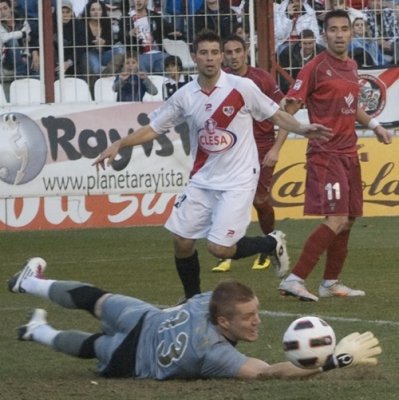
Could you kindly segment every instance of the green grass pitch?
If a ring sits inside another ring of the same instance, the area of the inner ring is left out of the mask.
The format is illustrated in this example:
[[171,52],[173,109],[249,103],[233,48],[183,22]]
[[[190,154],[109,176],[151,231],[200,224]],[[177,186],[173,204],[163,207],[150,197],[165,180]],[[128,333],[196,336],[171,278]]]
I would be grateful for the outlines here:
[[[260,339],[254,344],[242,343],[238,348],[248,355],[260,358],[272,363],[284,360],[281,342],[282,333],[296,316],[315,314],[321,316],[334,327],[338,339],[354,331],[373,331],[380,340],[383,350],[378,367],[360,367],[332,371],[307,380],[263,380],[252,382],[236,380],[155,381],[126,379],[120,380],[99,378],[95,373],[95,361],[75,359],[52,351],[34,343],[17,342],[15,328],[24,321],[27,313],[33,308],[42,307],[48,310],[50,324],[59,329],[79,329],[96,332],[99,322],[83,311],[64,310],[41,299],[26,295],[9,294],[5,286],[6,279],[18,270],[26,258],[39,255],[48,261],[47,277],[51,278],[79,280],[92,283],[108,290],[138,297],[159,305],[172,305],[183,293],[174,267],[171,235],[162,227],[34,232],[0,232],[1,275],[3,286],[0,295],[1,322],[0,329],[0,399],[5,400],[49,400],[82,399],[111,400],[138,399],[142,400],[171,399],[215,400],[224,399],[277,399],[307,400],[311,399],[392,400],[399,398],[399,231],[398,218],[363,218],[358,220],[351,235],[349,256],[341,278],[346,284],[366,290],[366,297],[355,299],[322,299],[317,303],[304,303],[291,298],[281,298],[276,291],[279,283],[272,270],[251,271],[252,259],[235,261],[230,272],[219,275],[210,271],[216,260],[207,253],[204,240],[198,243],[201,265],[202,290],[211,290],[220,279],[234,277],[253,287],[261,301],[262,323]],[[276,225],[287,234],[288,246],[292,264],[296,261],[305,239],[318,220],[282,220]],[[315,292],[322,274],[323,260],[319,261],[307,284],[309,290]],[[259,234],[258,224],[252,224],[249,230],[251,234]]]

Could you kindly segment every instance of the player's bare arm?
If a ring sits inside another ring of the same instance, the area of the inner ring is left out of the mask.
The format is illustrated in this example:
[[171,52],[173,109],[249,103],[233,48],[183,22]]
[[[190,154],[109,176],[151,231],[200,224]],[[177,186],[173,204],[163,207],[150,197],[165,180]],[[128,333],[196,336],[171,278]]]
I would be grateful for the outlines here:
[[273,123],[286,130],[309,138],[323,139],[328,140],[332,136],[331,129],[324,126],[320,124],[302,124],[297,120],[290,114],[286,112],[281,110],[277,110],[275,114],[270,118]]
[[277,134],[275,142],[271,148],[266,154],[262,162],[262,167],[272,167],[276,165],[278,161],[280,151],[288,136],[288,132],[285,130],[280,130]]
[[369,128],[373,130],[379,142],[386,144],[390,144],[392,141],[392,134],[381,125],[376,120],[371,117],[359,106],[357,110],[357,121],[364,126]]
[[[158,135],[152,128],[149,124],[140,128],[132,134],[131,134],[120,139],[115,142],[102,152],[92,165],[96,166],[97,170],[100,166],[103,169],[111,164],[117,155],[120,150],[126,147],[131,147],[148,142],[156,138]],[[105,166],[105,160],[108,160]]]
[[302,378],[315,375],[321,372],[321,370],[317,368],[315,369],[307,369],[299,368],[294,365],[290,362],[282,362],[271,365],[259,359],[253,358],[248,358],[247,362],[241,367],[238,374],[237,378],[248,379],[271,378]]
[[[271,150],[266,155],[263,161],[262,166],[273,166],[277,163],[280,150],[289,134],[289,131],[280,127],[277,134],[275,143]],[[286,97],[281,100],[280,105],[280,109],[287,112],[288,114],[293,115],[302,107],[302,103],[299,99],[289,98]]]
[[[278,130],[276,137],[275,142],[271,148],[266,154],[262,162],[262,167],[273,167],[277,164],[279,157],[279,155],[280,151],[288,136],[288,131],[280,129]],[[280,103],[280,109],[284,111],[285,111],[284,106],[285,98],[283,98]]]

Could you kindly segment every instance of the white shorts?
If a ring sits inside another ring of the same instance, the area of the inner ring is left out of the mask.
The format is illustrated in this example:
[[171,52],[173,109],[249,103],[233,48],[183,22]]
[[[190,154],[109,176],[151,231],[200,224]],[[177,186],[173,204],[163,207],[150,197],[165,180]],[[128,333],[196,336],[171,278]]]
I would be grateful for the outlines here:
[[166,229],[184,238],[191,239],[197,239],[206,238],[213,243],[224,246],[230,247],[237,243],[245,234],[251,219],[252,204],[256,189],[246,190],[233,190],[223,191],[204,189],[199,188],[188,185],[184,192],[177,197],[171,214],[165,224]]

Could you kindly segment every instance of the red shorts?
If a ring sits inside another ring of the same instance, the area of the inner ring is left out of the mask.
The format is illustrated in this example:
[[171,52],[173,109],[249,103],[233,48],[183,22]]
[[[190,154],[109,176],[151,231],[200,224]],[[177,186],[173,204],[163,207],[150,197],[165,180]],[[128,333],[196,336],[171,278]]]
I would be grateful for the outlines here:
[[357,156],[353,157],[342,155],[322,153],[315,153],[308,156],[306,165],[307,171],[304,210],[304,215],[343,215],[351,217],[358,217],[362,215],[363,198],[361,174],[360,162]]

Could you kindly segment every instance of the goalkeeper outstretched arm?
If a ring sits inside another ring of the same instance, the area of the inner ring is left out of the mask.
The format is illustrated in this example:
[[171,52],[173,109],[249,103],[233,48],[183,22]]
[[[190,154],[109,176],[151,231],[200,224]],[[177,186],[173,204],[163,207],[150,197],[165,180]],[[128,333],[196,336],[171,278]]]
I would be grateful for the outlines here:
[[289,362],[282,362],[274,364],[269,364],[261,360],[254,358],[250,358],[243,364],[238,373],[237,378],[249,379],[264,378],[304,378],[312,376],[322,372],[338,368],[360,365],[376,365],[378,362],[377,356],[382,352],[379,342],[372,332],[368,332],[362,333],[354,332],[343,338],[337,345],[333,353],[328,357],[324,366],[319,368],[309,369],[300,368]]
[[320,368],[310,369],[306,369],[297,367],[289,361],[272,364],[269,364],[261,360],[254,358],[248,358],[247,362],[240,368],[237,378],[248,379],[259,379],[263,378],[267,379],[278,378],[288,379],[293,378],[304,378],[312,376],[322,372]]

